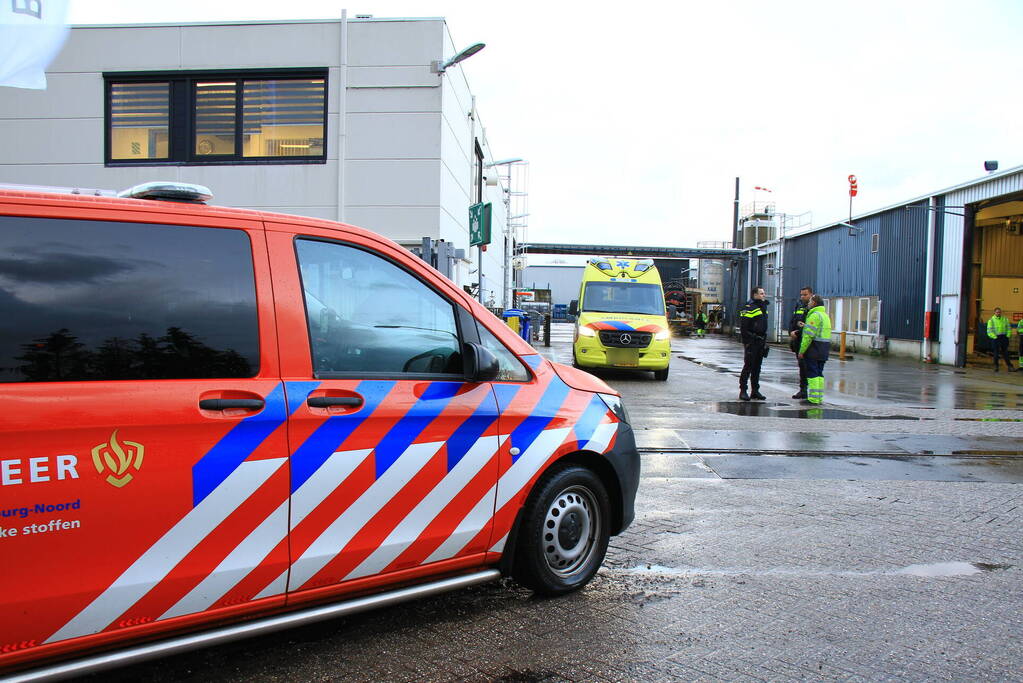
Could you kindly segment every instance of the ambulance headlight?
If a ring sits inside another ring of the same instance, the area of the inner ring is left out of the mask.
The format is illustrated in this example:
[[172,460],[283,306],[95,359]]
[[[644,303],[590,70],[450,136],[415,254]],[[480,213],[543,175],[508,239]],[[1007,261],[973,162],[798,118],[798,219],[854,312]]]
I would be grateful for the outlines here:
[[657,341],[662,341],[670,339],[670,330],[662,330],[655,333],[654,338]]
[[590,327],[584,326],[579,326],[578,331],[579,335],[585,337],[596,337],[596,331]]
[[598,395],[609,409],[617,416],[620,421],[626,424],[630,424],[630,419],[620,396],[600,393]]

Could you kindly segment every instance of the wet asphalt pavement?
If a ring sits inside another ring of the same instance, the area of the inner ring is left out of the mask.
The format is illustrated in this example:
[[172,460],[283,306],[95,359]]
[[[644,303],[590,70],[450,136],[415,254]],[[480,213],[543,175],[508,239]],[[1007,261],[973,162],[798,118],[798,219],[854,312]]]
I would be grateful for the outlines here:
[[[738,376],[742,366],[742,346],[735,341],[712,334],[705,338],[674,338],[671,371],[667,382],[653,381],[651,374],[612,370],[595,372],[623,394],[631,415],[640,448],[652,454],[676,453],[698,462],[708,471],[726,478],[863,478],[867,479],[1023,482],[1023,417],[1023,373],[997,373],[985,368],[958,369],[895,358],[856,355],[843,362],[834,357],[825,367],[825,404],[816,408],[789,397],[799,387],[794,355],[785,347],[775,345],[762,367],[761,386],[766,402],[738,401]],[[571,324],[553,325],[552,347],[540,347],[542,353],[559,362],[571,362]]]
[[[539,599],[512,583],[488,585],[98,675],[88,680],[111,681],[833,681],[1023,681],[1023,475],[1020,377],[867,358],[827,365],[827,413],[813,417],[787,396],[795,390],[790,355],[774,352],[768,360],[762,389],[769,399],[762,407],[747,407],[736,403],[738,346],[722,339],[678,340],[672,369],[667,383],[623,373],[600,373],[625,396],[645,454],[635,523],[612,541],[604,567],[586,589],[558,599]],[[563,359],[566,347],[564,328],[547,354]]]

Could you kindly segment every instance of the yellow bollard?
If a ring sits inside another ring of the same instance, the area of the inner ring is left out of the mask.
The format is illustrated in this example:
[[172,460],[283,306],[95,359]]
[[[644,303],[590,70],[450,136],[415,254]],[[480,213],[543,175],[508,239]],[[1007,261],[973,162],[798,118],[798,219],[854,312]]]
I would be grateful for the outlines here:
[[839,360],[845,360],[846,354],[846,332],[842,331],[840,334],[840,347]]

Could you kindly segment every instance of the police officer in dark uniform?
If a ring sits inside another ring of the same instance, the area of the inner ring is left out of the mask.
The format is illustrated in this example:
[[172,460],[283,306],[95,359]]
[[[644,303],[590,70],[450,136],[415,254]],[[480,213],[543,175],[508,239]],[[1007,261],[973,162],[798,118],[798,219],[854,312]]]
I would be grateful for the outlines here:
[[[762,362],[766,347],[767,317],[767,303],[764,288],[756,287],[751,290],[751,300],[739,311],[741,340],[744,346],[744,365],[739,379],[740,389],[739,400],[766,400],[759,390],[759,380]],[[752,394],[747,393],[747,381],[752,389]]]
[[814,293],[811,286],[805,286],[800,289],[800,299],[790,319],[788,330],[790,334],[790,348],[797,357],[799,376],[799,391],[791,397],[794,399],[807,399],[807,372],[804,360],[798,358],[802,329],[809,307],[810,300]]

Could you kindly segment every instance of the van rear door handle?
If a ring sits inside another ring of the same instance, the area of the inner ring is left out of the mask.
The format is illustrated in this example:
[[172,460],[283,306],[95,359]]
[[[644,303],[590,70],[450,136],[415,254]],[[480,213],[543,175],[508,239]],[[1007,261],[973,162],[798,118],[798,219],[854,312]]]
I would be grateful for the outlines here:
[[204,410],[217,411],[222,411],[228,409],[243,409],[253,411],[264,409],[265,403],[263,399],[257,398],[255,399],[203,399],[199,401],[199,408]]
[[355,407],[363,405],[363,399],[357,396],[353,397],[349,396],[342,397],[321,396],[307,398],[307,405],[316,408],[325,408],[333,406],[339,406]]

